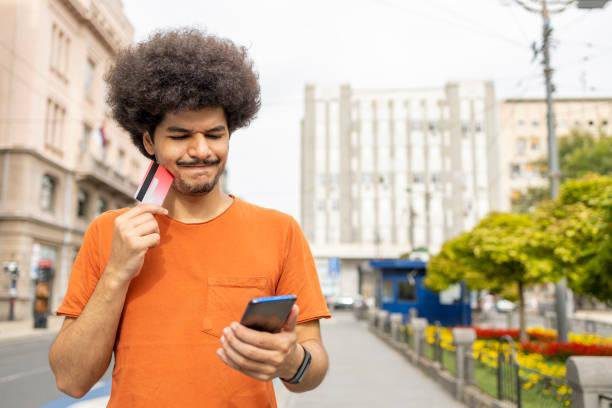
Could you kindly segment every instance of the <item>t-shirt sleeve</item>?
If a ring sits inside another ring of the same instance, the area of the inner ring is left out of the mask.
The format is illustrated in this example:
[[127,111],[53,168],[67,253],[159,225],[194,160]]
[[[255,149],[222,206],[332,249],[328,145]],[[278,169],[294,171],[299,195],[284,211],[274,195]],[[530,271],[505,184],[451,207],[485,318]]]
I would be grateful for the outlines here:
[[323,294],[321,288],[314,260],[307,241],[298,223],[292,217],[286,241],[286,247],[283,265],[276,292],[279,294],[295,294],[297,297],[297,303],[300,310],[298,318],[298,323],[303,323],[308,321],[331,317]]
[[58,315],[63,315],[73,317],[78,317],[81,313],[94,291],[102,272],[99,253],[99,217],[90,224],[85,233],[82,244],[77,255],[72,267],[67,291],[61,304],[55,313]]

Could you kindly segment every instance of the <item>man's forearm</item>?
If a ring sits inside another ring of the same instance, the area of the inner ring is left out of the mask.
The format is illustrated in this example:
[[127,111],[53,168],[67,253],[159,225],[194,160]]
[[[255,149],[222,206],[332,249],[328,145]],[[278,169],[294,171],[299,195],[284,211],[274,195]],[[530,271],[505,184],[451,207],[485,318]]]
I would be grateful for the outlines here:
[[319,340],[306,340],[301,343],[300,344],[310,352],[312,358],[310,366],[306,373],[299,384],[290,384],[283,382],[286,388],[291,391],[296,393],[309,391],[317,387],[323,380],[327,372],[329,363],[327,353]]
[[49,361],[59,389],[72,396],[79,397],[85,394],[105,372],[110,362],[118,324],[124,304],[129,282],[120,282],[111,278],[109,274],[104,271],[91,297],[80,316],[58,335],[50,350]]

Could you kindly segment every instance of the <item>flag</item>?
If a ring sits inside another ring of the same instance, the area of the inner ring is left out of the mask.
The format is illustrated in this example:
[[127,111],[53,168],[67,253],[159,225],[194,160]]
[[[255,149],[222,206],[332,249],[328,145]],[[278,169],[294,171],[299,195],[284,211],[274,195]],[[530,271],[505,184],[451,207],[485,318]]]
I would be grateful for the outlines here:
[[109,143],[109,141],[106,135],[105,129],[105,125],[104,123],[100,126],[99,131],[100,139],[100,143],[102,147],[106,147]]

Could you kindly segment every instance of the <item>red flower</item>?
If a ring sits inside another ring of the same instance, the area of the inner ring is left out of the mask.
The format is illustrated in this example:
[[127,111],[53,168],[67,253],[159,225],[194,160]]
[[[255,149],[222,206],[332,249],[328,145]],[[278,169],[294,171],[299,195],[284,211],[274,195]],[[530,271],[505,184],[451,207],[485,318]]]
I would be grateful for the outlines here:
[[509,336],[514,339],[519,339],[519,329],[507,329],[489,328],[485,328],[475,327],[476,334],[477,338],[482,339],[499,339],[505,336]]

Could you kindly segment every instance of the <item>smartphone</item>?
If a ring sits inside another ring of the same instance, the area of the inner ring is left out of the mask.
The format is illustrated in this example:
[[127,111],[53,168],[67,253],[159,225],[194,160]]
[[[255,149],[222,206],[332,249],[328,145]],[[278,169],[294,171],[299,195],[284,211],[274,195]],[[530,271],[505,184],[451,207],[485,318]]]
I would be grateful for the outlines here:
[[256,298],[252,299],[248,304],[241,320],[241,324],[252,329],[260,331],[264,331],[272,333],[278,333],[286,322],[291,312],[292,307],[297,298],[295,295],[283,295],[281,296],[276,296]]

